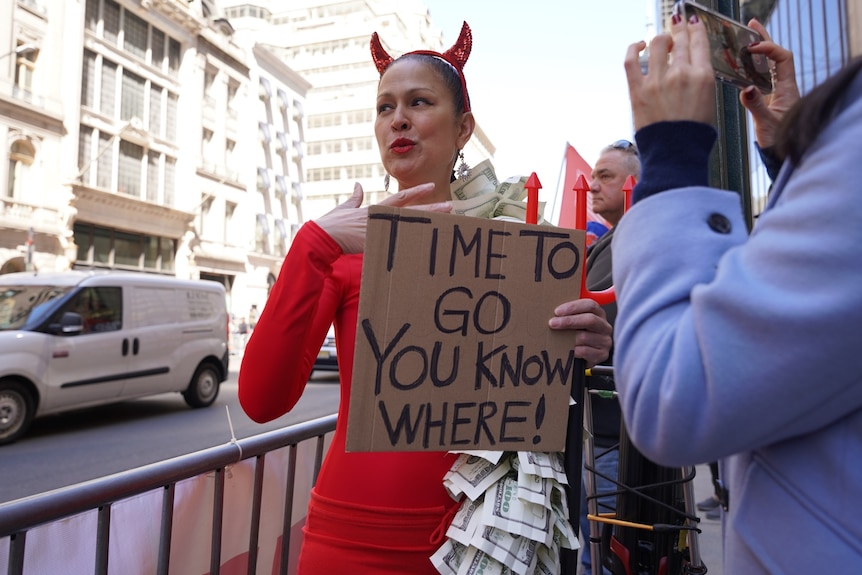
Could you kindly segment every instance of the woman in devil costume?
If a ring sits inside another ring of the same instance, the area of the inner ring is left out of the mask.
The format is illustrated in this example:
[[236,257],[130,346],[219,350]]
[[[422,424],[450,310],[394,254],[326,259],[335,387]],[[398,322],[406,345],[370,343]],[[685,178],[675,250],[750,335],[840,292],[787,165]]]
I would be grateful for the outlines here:
[[[342,205],[300,229],[283,264],[282,271],[247,346],[239,378],[239,397],[245,413],[258,422],[272,420],[291,410],[301,396],[321,343],[331,323],[335,324],[340,369],[341,397],[335,435],[311,495],[299,563],[299,575],[346,573],[357,575],[438,573],[429,558],[445,539],[446,528],[459,505],[443,487],[443,478],[457,457],[443,452],[347,453],[345,446],[367,211],[361,206],[364,191],[357,183],[352,197]],[[471,136],[475,125],[462,69],[471,51],[471,32],[465,22],[455,46],[442,53],[420,50],[393,59],[383,48],[376,32],[371,39],[372,57],[381,76],[377,96],[375,131],[384,167],[398,185],[398,192],[380,202],[391,206],[449,212],[455,202],[450,192],[456,160],[461,156],[460,176],[467,172],[460,152]],[[549,324],[552,329],[577,329],[575,354],[592,365],[607,358],[612,332],[600,307],[590,300],[578,300],[560,306]]]

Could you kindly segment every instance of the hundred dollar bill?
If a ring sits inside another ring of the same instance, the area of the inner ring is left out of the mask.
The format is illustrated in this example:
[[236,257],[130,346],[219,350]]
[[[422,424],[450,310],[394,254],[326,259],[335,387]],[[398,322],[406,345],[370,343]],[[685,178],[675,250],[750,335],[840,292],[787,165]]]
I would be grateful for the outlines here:
[[556,482],[552,482],[551,501],[551,509],[559,509],[565,519],[570,519],[567,495],[562,485]]
[[554,502],[552,502],[555,529],[558,530],[561,536],[561,546],[573,550],[580,548],[580,543],[568,519],[563,515],[567,514]]
[[[525,222],[527,205],[524,201],[527,193],[525,185],[528,178],[524,176],[516,176],[499,183],[490,162],[486,159],[473,168],[469,179],[453,182],[450,192],[453,199],[451,213],[476,217],[504,219],[521,222]],[[539,215],[545,212],[545,202],[540,202],[538,208]],[[546,223],[540,215],[538,223]]]
[[539,559],[535,568],[532,572],[536,575],[555,575],[559,573],[559,566],[555,567],[546,563],[540,559]]
[[551,510],[551,495],[553,480],[536,475],[527,473],[519,466],[517,478],[518,480],[518,497],[522,499],[545,507]]
[[552,544],[548,546],[540,546],[537,551],[537,565],[536,570],[540,573],[540,566],[543,565],[550,569],[550,573],[559,573],[561,568],[560,550],[561,542],[561,537],[559,533],[555,531]]
[[500,451],[478,450],[452,450],[448,453],[473,455],[480,457],[496,465],[502,457],[509,454],[509,452]]
[[456,180],[451,187],[451,194],[453,199],[461,200],[465,200],[485,194],[494,192],[498,184],[498,180],[493,167],[489,160],[484,160],[472,168],[469,177],[465,180]]
[[510,533],[520,535],[546,545],[552,542],[553,534],[552,511],[544,507],[519,499],[517,479],[508,474],[488,490],[485,495],[482,516],[483,524],[497,528]]
[[482,510],[482,501],[473,501],[468,498],[463,502],[459,508],[446,532],[446,536],[464,545],[469,545],[475,534],[481,524]]
[[474,547],[470,547],[466,552],[458,571],[456,575],[512,575],[512,571],[501,563]]
[[477,531],[469,545],[478,549],[501,563],[519,575],[532,574],[537,562],[537,550],[539,546],[537,542],[525,537],[514,535],[493,527],[485,526]]
[[462,454],[450,470],[444,477],[444,487],[457,499],[458,494],[463,493],[472,500],[476,500],[493,484],[510,470],[510,464],[508,459],[503,459],[499,464],[495,465],[480,457]]
[[531,452],[519,451],[518,455],[521,468],[527,473],[548,478],[552,478],[563,484],[567,484],[567,479],[566,477],[561,453],[557,452],[550,453],[544,452]]
[[467,547],[458,543],[447,539],[435,553],[430,558],[432,563],[441,575],[457,575],[459,567],[467,550]]

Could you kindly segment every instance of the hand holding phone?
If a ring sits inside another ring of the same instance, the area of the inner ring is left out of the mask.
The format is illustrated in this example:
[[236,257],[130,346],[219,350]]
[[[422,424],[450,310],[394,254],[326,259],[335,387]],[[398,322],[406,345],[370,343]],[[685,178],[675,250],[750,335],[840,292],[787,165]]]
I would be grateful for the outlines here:
[[713,10],[689,0],[678,0],[674,6],[674,13],[687,20],[694,15],[703,23],[708,35],[711,53],[711,60],[715,76],[720,80],[741,89],[754,84],[763,94],[772,93],[773,83],[769,61],[764,55],[751,53],[748,49],[749,44],[763,41],[763,37],[757,31]]

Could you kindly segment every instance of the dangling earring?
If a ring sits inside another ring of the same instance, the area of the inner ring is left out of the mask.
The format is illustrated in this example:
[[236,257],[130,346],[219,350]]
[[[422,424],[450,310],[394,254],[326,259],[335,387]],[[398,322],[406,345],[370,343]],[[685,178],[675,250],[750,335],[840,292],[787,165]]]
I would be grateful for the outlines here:
[[384,179],[384,191],[387,192],[389,191],[390,181],[391,179],[390,174],[386,173]]
[[458,179],[463,180],[469,178],[471,173],[471,169],[465,161],[463,151],[459,151],[460,162],[457,168],[457,173]]

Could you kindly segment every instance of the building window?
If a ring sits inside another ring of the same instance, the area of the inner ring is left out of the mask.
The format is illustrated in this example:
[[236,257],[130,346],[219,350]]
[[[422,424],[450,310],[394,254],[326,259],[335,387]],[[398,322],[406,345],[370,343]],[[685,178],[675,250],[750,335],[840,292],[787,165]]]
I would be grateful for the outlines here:
[[275,250],[275,255],[281,257],[285,256],[287,252],[288,234],[286,223],[283,219],[275,219],[276,231],[276,237],[274,238]]
[[176,171],[176,159],[171,157],[165,157],[165,164],[164,197],[164,206],[173,207],[175,199]]
[[95,90],[97,74],[97,58],[95,53],[85,49],[82,69],[81,92],[81,105],[95,109],[96,103],[95,94]]
[[148,152],[147,167],[147,201],[154,203],[158,203],[159,199],[159,192],[161,179],[160,174],[161,154],[151,150]]
[[212,92],[214,87],[217,74],[217,70],[207,67],[204,72],[204,97],[211,106],[214,102],[216,98]]
[[261,140],[266,143],[270,143],[272,139],[271,134],[270,126],[268,123],[261,121],[259,124],[259,131]]
[[143,237],[139,235],[117,231],[114,231],[114,266],[138,269],[142,268],[143,241]]
[[99,16],[99,7],[100,3],[99,0],[86,0],[85,13],[85,25],[86,29],[95,34],[98,30]]
[[78,154],[78,164],[82,182],[86,183],[90,179],[89,175],[91,160],[91,149],[94,129],[81,125],[79,131]]
[[32,45],[19,44],[16,53],[15,77],[14,81],[17,94],[25,99],[29,99],[33,92],[33,80],[35,73],[36,60],[40,51]]
[[277,151],[282,154],[286,153],[289,147],[288,143],[287,136],[284,132],[277,132]]
[[225,150],[224,163],[228,178],[233,181],[237,180],[236,170],[235,149],[236,144],[234,140],[227,139],[225,143]]
[[167,117],[166,124],[166,138],[171,141],[176,141],[177,119],[178,97],[176,94],[168,93]]
[[361,124],[370,123],[374,121],[373,114],[373,110],[367,109],[369,110],[360,110],[349,112],[347,115],[347,124]]
[[235,100],[239,92],[240,86],[239,82],[232,78],[228,79],[227,96],[227,104],[231,109],[235,103]]
[[176,77],[179,71],[181,59],[181,47],[179,42],[173,38],[169,38],[168,45],[168,70],[170,74]]
[[223,237],[226,244],[228,244],[228,240],[231,236],[230,234],[230,230],[232,226],[232,222],[237,205],[237,204],[230,202],[225,202],[225,210],[223,228]]
[[97,153],[97,163],[96,186],[105,189],[113,189],[114,145],[114,137],[101,131],[99,137],[99,150]]
[[160,71],[164,69],[165,50],[165,44],[166,36],[164,32],[153,27],[151,37],[150,59],[151,65],[160,70]]
[[119,147],[118,184],[118,192],[138,198],[141,198],[142,167],[145,148],[121,139]]
[[267,168],[259,167],[257,171],[257,187],[258,191],[265,194],[270,189],[271,183]]
[[104,0],[103,9],[103,36],[105,40],[117,46],[118,41],[120,24],[120,5],[112,0]]
[[199,233],[200,237],[205,237],[206,229],[207,228],[206,223],[209,218],[214,201],[214,197],[210,194],[202,194],[202,198],[200,205]]
[[255,251],[265,254],[270,254],[269,241],[270,229],[266,214],[260,213],[256,215],[255,232]]
[[168,238],[132,233],[79,222],[73,225],[74,240],[78,248],[76,267],[119,268],[162,273],[172,273],[175,267],[176,240]]
[[116,94],[116,90],[117,64],[103,59],[101,79],[100,100],[100,111],[106,116],[114,118]]
[[268,79],[264,77],[260,77],[259,82],[259,96],[261,100],[269,100],[272,96],[272,90],[271,85]]
[[289,98],[285,90],[279,88],[277,91],[278,100],[280,109],[287,110],[289,103]]
[[30,169],[35,159],[35,149],[29,141],[25,140],[16,140],[11,145],[9,154],[8,177],[6,191],[6,195],[11,198],[20,199],[24,199],[28,187],[28,181],[30,177]]
[[209,159],[212,155],[212,149],[214,133],[211,129],[203,128],[201,142],[201,166],[213,173],[216,171],[216,164]]
[[359,151],[367,151],[372,150],[372,146],[373,146],[371,138],[351,138],[346,140],[346,148],[348,152]]
[[143,60],[146,58],[147,45],[148,41],[148,23],[128,10],[125,10],[123,14],[123,27],[124,49],[135,56]]
[[142,119],[144,116],[144,105],[145,83],[144,78],[124,70],[122,79],[121,108],[120,119],[125,121],[134,118]]
[[276,186],[276,191],[278,195],[282,197],[286,197],[288,193],[288,190],[286,182],[285,176],[279,174],[275,176]]
[[153,135],[157,137],[162,137],[162,97],[164,90],[157,85],[151,84],[150,88],[149,109],[149,122],[148,131]]

